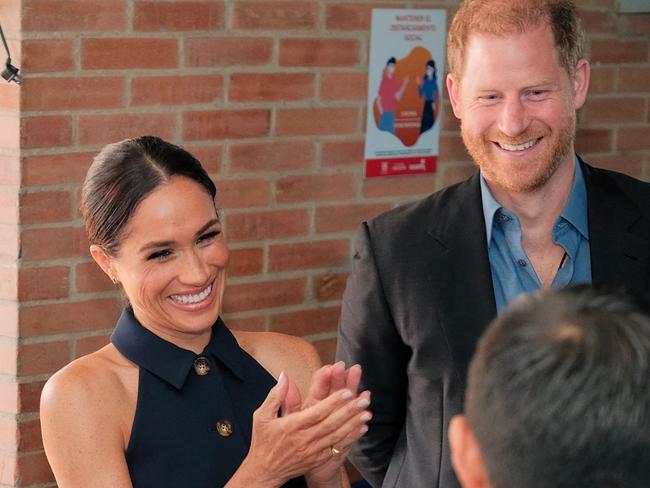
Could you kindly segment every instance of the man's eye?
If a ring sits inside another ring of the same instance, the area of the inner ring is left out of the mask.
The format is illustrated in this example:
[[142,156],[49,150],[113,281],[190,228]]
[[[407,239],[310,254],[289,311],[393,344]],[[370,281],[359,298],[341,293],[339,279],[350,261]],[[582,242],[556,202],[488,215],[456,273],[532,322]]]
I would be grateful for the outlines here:
[[147,260],[160,260],[160,261],[164,260],[170,256],[172,255],[172,251],[167,249],[159,251],[158,251],[151,254],[147,257]]

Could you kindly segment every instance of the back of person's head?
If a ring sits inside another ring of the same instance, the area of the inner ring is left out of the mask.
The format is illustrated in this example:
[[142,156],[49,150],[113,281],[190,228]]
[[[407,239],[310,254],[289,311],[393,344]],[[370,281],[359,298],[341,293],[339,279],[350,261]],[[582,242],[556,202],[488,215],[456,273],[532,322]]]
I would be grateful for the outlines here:
[[90,244],[99,246],[110,255],[116,255],[119,249],[121,233],[143,199],[173,176],[184,176],[200,184],[213,199],[216,194],[216,188],[199,161],[183,148],[153,136],[143,136],[138,138],[128,139],[105,146],[95,158],[87,173],[82,189],[80,209],[84,220]]
[[[480,452],[473,462],[483,464],[491,487],[499,488],[647,488],[650,484],[650,312],[646,304],[621,295],[600,293],[586,286],[558,291],[545,291],[519,299],[493,322],[481,339],[470,366],[466,399],[466,417],[455,423],[465,426],[478,444]],[[458,432],[450,432],[455,466],[462,482],[464,476],[460,448],[467,447],[468,442],[458,442]],[[452,422],[451,430],[460,428]]]
[[463,71],[466,45],[470,33],[501,35],[513,33],[520,33],[543,24],[549,25],[554,35],[560,63],[571,76],[579,59],[583,57],[584,36],[576,8],[572,0],[464,0],[454,17],[448,34],[447,51],[449,71],[460,80]]

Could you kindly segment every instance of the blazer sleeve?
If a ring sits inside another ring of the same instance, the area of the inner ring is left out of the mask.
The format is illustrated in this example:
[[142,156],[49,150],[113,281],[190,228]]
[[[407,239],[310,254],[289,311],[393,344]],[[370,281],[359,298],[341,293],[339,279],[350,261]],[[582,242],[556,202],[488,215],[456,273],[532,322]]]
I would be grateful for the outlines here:
[[396,328],[382,282],[386,277],[381,276],[374,253],[370,229],[367,223],[363,223],[356,236],[351,272],[344,292],[337,347],[337,359],[345,361],[348,366],[357,363],[362,366],[362,388],[371,390],[373,419],[369,422],[369,431],[353,446],[349,457],[365,478],[375,487],[381,486],[394,453],[395,447],[404,425],[407,382],[406,368],[409,354]]

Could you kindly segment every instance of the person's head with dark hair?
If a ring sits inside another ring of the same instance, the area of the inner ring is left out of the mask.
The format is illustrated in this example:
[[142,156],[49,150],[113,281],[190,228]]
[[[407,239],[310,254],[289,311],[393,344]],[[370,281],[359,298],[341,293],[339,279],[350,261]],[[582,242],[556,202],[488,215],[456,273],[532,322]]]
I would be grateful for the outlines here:
[[524,488],[641,488],[650,486],[650,328],[650,311],[646,304],[625,296],[598,292],[585,286],[557,291],[548,290],[521,298],[492,323],[481,339],[470,366],[464,416],[453,417],[449,430],[453,464],[463,487]]
[[391,65],[391,64],[394,65],[396,64],[396,58],[394,57],[390,57],[386,63],[386,66]]
[[436,79],[437,75],[437,72],[435,63],[433,59],[431,59],[426,63],[425,70],[425,79],[427,78],[432,79]]

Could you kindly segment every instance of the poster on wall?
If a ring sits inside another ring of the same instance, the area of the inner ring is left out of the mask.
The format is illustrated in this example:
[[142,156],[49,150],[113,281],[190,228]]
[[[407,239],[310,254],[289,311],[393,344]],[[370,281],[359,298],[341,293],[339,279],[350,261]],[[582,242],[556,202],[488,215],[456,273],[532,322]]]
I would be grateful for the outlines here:
[[446,33],[446,9],[373,9],[371,31],[368,88],[368,104],[365,147],[365,177],[371,177],[409,174],[434,173],[436,169],[441,122],[442,92],[445,71],[444,64]]

